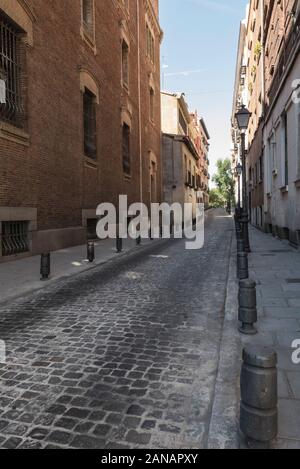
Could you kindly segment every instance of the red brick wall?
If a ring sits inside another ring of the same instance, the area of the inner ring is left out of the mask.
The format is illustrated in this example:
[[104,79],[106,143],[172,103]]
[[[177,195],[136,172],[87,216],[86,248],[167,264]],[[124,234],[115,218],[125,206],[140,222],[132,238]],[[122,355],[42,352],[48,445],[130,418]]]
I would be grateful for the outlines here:
[[[33,46],[26,49],[28,101],[28,129],[30,144],[28,148],[0,138],[0,206],[29,206],[38,208],[38,230],[56,229],[82,225],[82,209],[95,209],[101,201],[116,202],[118,194],[127,192],[130,202],[139,201],[140,183],[138,72],[137,15],[136,0],[130,0],[130,15],[128,21],[130,44],[130,75],[129,98],[132,108],[131,147],[132,163],[132,177],[128,180],[124,178],[122,166],[122,146],[121,105],[123,92],[121,84],[121,44],[120,21],[126,17],[119,1],[95,0],[96,42],[97,56],[80,35],[81,17],[81,0],[49,0],[46,7],[44,0],[27,0],[36,17]],[[145,200],[149,200],[149,151],[154,151],[158,162],[158,176],[161,172],[160,161],[160,86],[159,53],[160,42],[158,30],[155,45],[156,65],[152,66],[146,58],[146,34],[144,2],[140,2],[141,94],[141,117],[143,172],[143,192]],[[97,166],[86,165],[83,150],[82,95],[80,89],[80,66],[92,73],[99,85],[100,103],[97,107]],[[149,75],[152,71],[155,83],[155,126],[149,120]],[[158,189],[161,184],[159,176]]]

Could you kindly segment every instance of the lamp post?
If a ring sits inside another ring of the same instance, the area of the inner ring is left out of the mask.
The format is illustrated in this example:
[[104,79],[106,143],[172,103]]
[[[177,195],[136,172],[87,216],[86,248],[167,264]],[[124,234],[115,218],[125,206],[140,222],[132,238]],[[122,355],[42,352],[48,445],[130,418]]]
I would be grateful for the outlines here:
[[243,204],[241,221],[243,226],[243,231],[244,243],[246,252],[251,252],[249,240],[249,230],[248,225],[249,221],[248,210],[248,202],[247,185],[246,164],[246,160],[245,137],[251,116],[251,114],[248,110],[245,105],[242,105],[239,111],[235,115],[238,127],[240,131],[241,135],[241,157],[242,161],[243,189]]
[[241,206],[241,191],[240,178],[242,174],[243,169],[241,164],[239,162],[236,167],[236,175],[238,182],[238,200],[237,207],[239,216],[240,216]]

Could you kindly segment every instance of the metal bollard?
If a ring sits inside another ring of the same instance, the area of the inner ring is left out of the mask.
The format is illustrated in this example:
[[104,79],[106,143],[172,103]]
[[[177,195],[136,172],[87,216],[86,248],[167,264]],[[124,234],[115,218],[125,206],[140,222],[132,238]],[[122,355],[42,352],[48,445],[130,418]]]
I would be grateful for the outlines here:
[[237,238],[237,251],[240,252],[245,252],[244,241],[242,236],[241,238]]
[[248,268],[248,257],[247,253],[243,252],[238,252],[237,255],[237,278],[241,280],[243,279],[247,279],[249,277]]
[[256,346],[248,346],[243,351],[243,362],[240,381],[241,393],[240,420],[240,429],[245,436],[248,447],[253,448],[257,447],[262,444],[268,445],[277,436],[278,430],[278,411],[277,407],[278,403],[277,378],[277,355],[275,351],[266,347]]
[[249,279],[244,279],[239,282],[239,295],[238,299],[239,305],[239,310],[238,319],[242,324],[239,328],[240,332],[247,335],[256,335],[257,331],[254,325],[257,321],[257,310],[256,287],[256,282]]
[[117,237],[116,240],[116,245],[117,253],[121,253],[123,248],[123,239],[119,237]]
[[94,243],[93,241],[89,241],[87,245],[87,258],[90,263],[92,263],[95,259],[95,248]]
[[41,261],[40,268],[41,280],[48,280],[50,273],[50,253],[46,253],[48,254],[41,254]]
[[142,245],[141,244],[142,241],[141,236],[138,236],[136,240],[136,244],[138,245]]

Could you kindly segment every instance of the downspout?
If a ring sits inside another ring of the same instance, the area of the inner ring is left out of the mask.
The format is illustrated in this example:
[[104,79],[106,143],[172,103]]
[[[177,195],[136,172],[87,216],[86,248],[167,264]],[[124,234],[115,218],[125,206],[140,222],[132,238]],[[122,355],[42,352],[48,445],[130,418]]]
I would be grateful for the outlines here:
[[141,69],[140,46],[140,11],[139,0],[136,0],[137,18],[137,36],[138,58],[138,105],[139,113],[138,111],[139,121],[139,148],[140,170],[140,203],[143,203],[143,171],[142,148],[142,137],[141,114]]

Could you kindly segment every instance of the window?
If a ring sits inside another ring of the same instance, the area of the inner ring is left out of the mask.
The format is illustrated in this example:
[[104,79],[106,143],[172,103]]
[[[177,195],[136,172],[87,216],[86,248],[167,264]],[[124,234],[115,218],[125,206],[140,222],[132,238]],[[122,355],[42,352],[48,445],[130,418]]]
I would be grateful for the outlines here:
[[22,57],[24,60],[23,49],[23,45],[21,42],[21,37],[23,33],[18,27],[5,16],[0,15],[0,79],[4,90],[5,98],[4,103],[0,103],[0,119],[19,128],[24,128],[25,123],[24,98],[22,91]]
[[151,61],[153,64],[155,61],[155,41],[154,36],[147,22],[146,24],[146,47],[147,53],[146,51],[147,56]]
[[153,121],[154,121],[154,102],[155,94],[153,88],[150,88],[150,120]]
[[85,31],[89,33],[91,35],[93,35],[94,31],[94,0],[82,0],[82,20]]
[[284,185],[287,186],[288,186],[289,182],[289,175],[288,156],[288,126],[287,115],[286,112],[283,116],[284,139]]
[[130,127],[126,124],[124,122],[122,132],[122,151],[123,167],[123,171],[126,175],[130,175],[131,173],[131,168],[130,147]]
[[123,87],[124,85],[127,89],[129,86],[129,48],[127,43],[123,40],[122,43],[122,79]]
[[85,88],[85,91],[83,95],[83,103],[84,125],[84,150],[85,156],[90,157],[88,158],[96,159],[97,154],[96,135],[96,100],[95,95]]
[[29,251],[28,236],[28,230],[29,222],[25,221],[15,221],[11,222],[7,221],[2,223],[2,227],[1,246],[2,256],[9,256],[24,253]]

